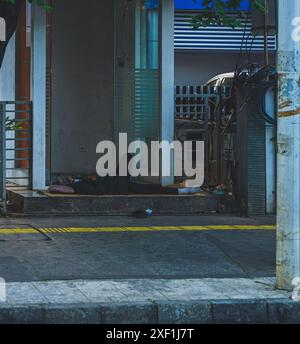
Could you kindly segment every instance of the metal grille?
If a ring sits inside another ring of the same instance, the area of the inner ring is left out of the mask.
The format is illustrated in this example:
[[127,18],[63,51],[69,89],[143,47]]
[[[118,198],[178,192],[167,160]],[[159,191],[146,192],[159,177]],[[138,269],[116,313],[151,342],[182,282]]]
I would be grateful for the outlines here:
[[118,72],[118,78],[116,78],[115,91],[115,118],[116,132],[121,133],[128,133],[129,137],[128,137],[130,141],[139,140],[148,140],[152,139],[157,140],[159,137],[159,74],[158,70],[152,69],[153,70],[145,69],[146,70],[138,69],[133,70],[124,68]]
[[0,201],[1,211],[6,214],[7,202],[7,196],[6,194],[7,188],[22,188],[26,189],[31,188],[32,182],[32,106],[31,102],[0,102],[1,127],[0,138],[1,157],[0,158],[0,175],[1,173],[0,185],[1,197]]
[[230,96],[232,89],[228,86],[219,86],[215,87],[207,86],[175,86],[175,138],[181,141],[204,141],[205,145],[205,164],[206,186],[221,185],[223,180],[227,178],[228,162],[223,158],[222,153],[224,144],[221,140],[221,135],[219,125],[222,119],[222,116],[226,115],[223,110],[224,99]]
[[[176,11],[175,16],[175,49],[180,50],[214,50],[239,51],[243,42],[243,50],[262,51],[264,50],[264,36],[252,36],[252,17],[240,27],[235,28],[218,26],[204,27],[194,30],[191,24],[191,16],[198,14],[192,11]],[[275,51],[277,45],[276,36],[269,36],[268,40],[269,50],[271,51]]]
[[175,119],[179,120],[181,119],[196,120],[198,121],[215,120],[209,115],[214,113],[210,111],[210,106],[216,106],[223,96],[229,94],[227,93],[231,91],[229,87],[219,87],[197,86],[175,86]]
[[144,70],[142,69],[135,69],[135,89],[134,132],[134,136],[136,140],[157,140],[159,137],[159,74],[158,70],[154,69],[149,70],[149,69]]

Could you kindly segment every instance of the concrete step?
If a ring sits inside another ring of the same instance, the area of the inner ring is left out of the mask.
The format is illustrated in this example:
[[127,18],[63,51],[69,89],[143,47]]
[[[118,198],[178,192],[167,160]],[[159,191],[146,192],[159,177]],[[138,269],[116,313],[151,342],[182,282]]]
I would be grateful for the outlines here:
[[161,195],[99,196],[49,196],[41,193],[30,191],[15,191],[9,191],[9,199],[13,206],[10,210],[14,213],[21,213],[27,215],[122,215],[126,216],[131,215],[135,212],[141,210],[152,209],[154,214],[161,215],[189,215],[217,213],[232,213],[235,211],[234,207],[230,202],[226,202],[225,198],[212,195],[207,193],[203,193],[198,195]]

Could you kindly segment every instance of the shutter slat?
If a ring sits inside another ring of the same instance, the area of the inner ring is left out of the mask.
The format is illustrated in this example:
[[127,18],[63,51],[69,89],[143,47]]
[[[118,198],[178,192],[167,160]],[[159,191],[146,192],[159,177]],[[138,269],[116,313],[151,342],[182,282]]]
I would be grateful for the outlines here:
[[[246,31],[244,26],[237,28],[223,27],[217,26],[205,27],[194,30],[190,22],[192,17],[198,13],[190,11],[175,11],[175,50],[220,50],[239,51],[244,38],[243,50],[264,51],[264,37],[260,36],[253,37],[251,30],[252,28],[252,20],[250,17],[247,23]],[[277,47],[276,36],[269,36],[268,40],[269,50],[271,51],[275,51]]]

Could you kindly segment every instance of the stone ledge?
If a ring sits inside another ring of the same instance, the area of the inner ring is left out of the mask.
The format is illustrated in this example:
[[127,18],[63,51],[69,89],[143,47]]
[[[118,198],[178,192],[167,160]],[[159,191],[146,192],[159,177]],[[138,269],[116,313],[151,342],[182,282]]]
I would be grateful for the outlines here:
[[145,209],[151,208],[156,215],[184,215],[188,214],[193,215],[198,214],[221,213],[225,214],[235,212],[235,208],[222,197],[215,196],[205,193],[198,195],[144,195],[112,196],[68,196],[48,197],[32,191],[9,191],[9,198],[13,205],[10,212],[33,216],[39,216],[46,215],[50,216],[77,215],[110,215],[125,216],[132,215],[135,211]]
[[289,300],[279,300],[238,300],[230,301],[226,300],[222,301],[201,301],[173,302],[120,303],[84,304],[40,305],[20,305],[16,306],[4,305],[0,306],[0,324],[117,324],[160,324],[164,325],[169,324],[261,324],[300,324],[300,303],[296,303]]

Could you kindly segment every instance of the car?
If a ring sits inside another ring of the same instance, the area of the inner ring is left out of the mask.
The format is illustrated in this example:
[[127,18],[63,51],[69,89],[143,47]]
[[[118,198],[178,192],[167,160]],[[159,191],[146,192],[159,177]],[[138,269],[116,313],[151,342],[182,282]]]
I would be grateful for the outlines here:
[[229,72],[231,73],[226,73],[220,74],[214,77],[205,83],[205,86],[210,87],[215,87],[215,92],[217,92],[217,88],[220,87],[225,87],[225,95],[226,97],[230,97],[231,93],[231,88],[233,85],[235,74],[234,72]]
[[205,83],[205,86],[212,87],[224,86],[228,86],[230,87],[232,86],[235,74],[236,73],[232,72],[230,73],[226,73],[218,75],[214,77]]

